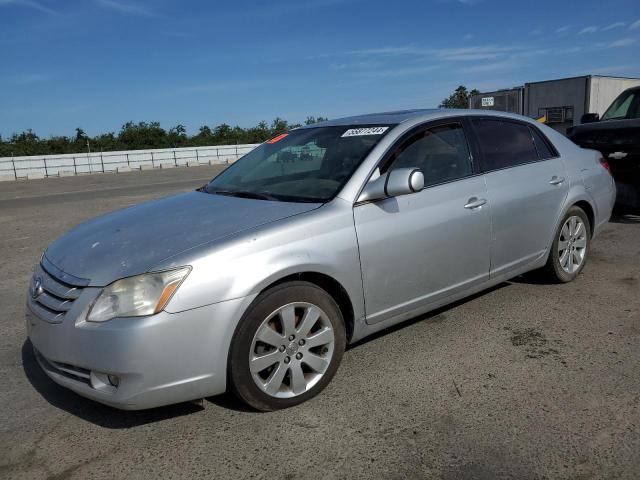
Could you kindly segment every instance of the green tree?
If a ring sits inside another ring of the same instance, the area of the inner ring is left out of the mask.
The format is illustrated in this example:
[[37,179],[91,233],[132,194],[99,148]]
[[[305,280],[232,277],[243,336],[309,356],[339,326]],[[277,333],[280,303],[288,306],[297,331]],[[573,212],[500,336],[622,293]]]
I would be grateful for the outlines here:
[[170,147],[170,140],[166,131],[162,129],[159,122],[140,122],[136,124],[132,122],[128,122],[122,127],[117,139],[124,149],[137,149],[160,148],[165,148]]
[[443,100],[439,106],[439,108],[462,109],[468,109],[470,97],[476,94],[481,93],[476,89],[468,91],[466,87],[460,84],[456,89],[449,97]]
[[272,134],[277,135],[282,133],[290,129],[289,125],[287,121],[280,118],[281,117],[276,117],[273,121],[271,125]]
[[[270,124],[263,120],[253,127],[245,128],[224,123],[212,128],[206,125],[201,126],[195,135],[189,136],[186,127],[181,123],[167,131],[161,127],[160,122],[128,122],[123,125],[118,133],[109,132],[89,137],[81,127],[75,128],[75,134],[68,136],[53,136],[46,139],[40,137],[30,129],[20,133],[15,133],[9,137],[0,137],[0,157],[32,155],[61,154],[86,152],[88,140],[92,151],[107,151],[194,146],[210,146],[230,144],[261,143],[290,129],[299,127],[300,123],[290,123],[278,116]],[[321,116],[309,116],[303,123],[307,125],[327,120]]]
[[305,125],[310,125],[316,123],[322,122],[327,120],[327,118],[320,116],[317,117],[317,118],[313,116],[308,116],[305,121]]
[[212,135],[212,132],[209,126],[205,125],[204,125],[199,128],[199,135],[206,137],[208,137]]
[[171,129],[170,129],[169,133],[174,134],[181,137],[186,137],[186,128],[183,124],[179,124]]
[[85,132],[82,128],[78,127],[75,129],[76,133],[75,141],[78,142],[86,140],[88,138]]
[[232,139],[232,130],[229,124],[224,123],[214,128],[213,135],[213,140],[214,144],[219,145],[223,145],[230,142],[236,139]]

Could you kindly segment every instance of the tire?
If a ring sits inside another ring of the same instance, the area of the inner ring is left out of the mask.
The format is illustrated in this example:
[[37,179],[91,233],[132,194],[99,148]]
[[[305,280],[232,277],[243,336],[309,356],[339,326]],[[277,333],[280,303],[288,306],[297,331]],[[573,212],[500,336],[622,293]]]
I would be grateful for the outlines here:
[[[546,278],[552,282],[561,283],[569,282],[575,279],[585,266],[590,251],[591,229],[589,219],[586,214],[580,207],[572,206],[564,216],[555,234],[550,253],[546,264],[542,270]],[[574,227],[570,226],[572,221],[576,222]],[[576,228],[577,233],[571,229]],[[568,256],[563,256],[566,251]]]
[[229,388],[244,402],[258,411],[271,411],[291,407],[310,399],[323,390],[336,373],[346,346],[346,335],[343,317],[337,304],[328,293],[316,285],[302,281],[293,281],[278,285],[260,294],[248,309],[237,328],[231,343],[228,365]]

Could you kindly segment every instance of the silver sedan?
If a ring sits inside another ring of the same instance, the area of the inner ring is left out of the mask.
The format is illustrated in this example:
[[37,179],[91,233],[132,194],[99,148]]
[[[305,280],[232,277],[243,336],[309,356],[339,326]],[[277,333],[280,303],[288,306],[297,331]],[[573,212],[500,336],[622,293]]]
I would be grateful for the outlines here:
[[336,372],[346,346],[373,333],[532,270],[541,270],[551,282],[569,282],[579,274],[588,258],[591,242],[610,217],[616,188],[599,152],[581,149],[554,130],[521,116],[466,110],[416,110],[350,117],[296,129],[265,142],[198,190],[138,205],[81,224],[48,247],[35,269],[27,299],[27,330],[41,367],[56,382],[92,399],[123,409],[142,409],[215,395],[230,389],[256,410],[284,409],[309,399],[323,390]]

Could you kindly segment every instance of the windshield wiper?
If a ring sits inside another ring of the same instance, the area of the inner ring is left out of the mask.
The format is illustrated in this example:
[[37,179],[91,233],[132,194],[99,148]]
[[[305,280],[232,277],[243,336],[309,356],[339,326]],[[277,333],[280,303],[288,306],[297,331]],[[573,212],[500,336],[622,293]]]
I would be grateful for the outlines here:
[[279,199],[273,196],[267,194],[255,192],[239,190],[220,190],[212,190],[210,193],[221,195],[245,198],[264,200],[268,200],[279,201]]

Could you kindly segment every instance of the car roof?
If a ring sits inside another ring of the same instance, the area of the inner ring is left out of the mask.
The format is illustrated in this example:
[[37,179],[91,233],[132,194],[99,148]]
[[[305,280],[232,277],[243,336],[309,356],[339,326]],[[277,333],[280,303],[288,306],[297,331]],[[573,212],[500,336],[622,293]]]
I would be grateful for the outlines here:
[[362,125],[393,125],[401,123],[406,120],[420,116],[435,113],[439,111],[438,109],[413,109],[411,110],[402,110],[358,115],[339,118],[306,126],[302,128],[322,126]]
[[623,91],[623,92],[621,93],[630,92],[640,91],[640,85],[638,86],[631,87]]
[[396,125],[414,119],[422,119],[426,120],[465,115],[476,115],[502,117],[532,121],[531,118],[520,115],[510,113],[491,110],[467,109],[414,109],[410,110],[404,110],[375,113],[344,117],[307,125],[300,128],[311,128],[329,126],[368,125]]

